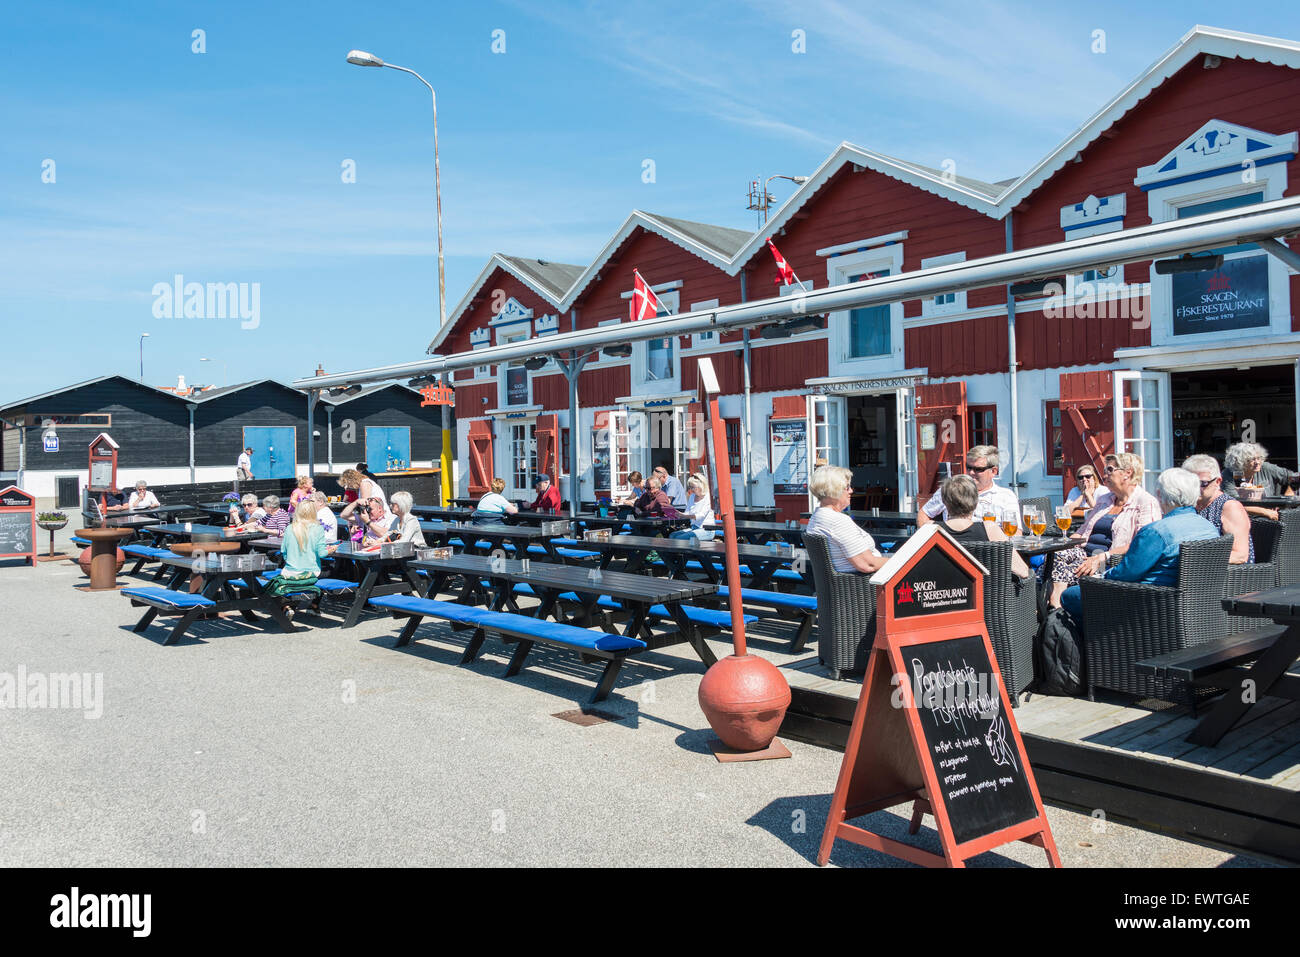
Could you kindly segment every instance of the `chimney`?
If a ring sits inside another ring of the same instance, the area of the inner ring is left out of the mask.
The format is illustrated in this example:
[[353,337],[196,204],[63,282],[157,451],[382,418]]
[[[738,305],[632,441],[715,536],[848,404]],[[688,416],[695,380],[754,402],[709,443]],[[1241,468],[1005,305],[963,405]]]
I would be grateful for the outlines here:
[[326,374],[322,364],[318,363],[318,367],[314,374],[317,376],[323,376]]
[[176,388],[177,395],[186,395],[188,390],[186,384],[183,374],[180,375],[178,375],[178,382]]

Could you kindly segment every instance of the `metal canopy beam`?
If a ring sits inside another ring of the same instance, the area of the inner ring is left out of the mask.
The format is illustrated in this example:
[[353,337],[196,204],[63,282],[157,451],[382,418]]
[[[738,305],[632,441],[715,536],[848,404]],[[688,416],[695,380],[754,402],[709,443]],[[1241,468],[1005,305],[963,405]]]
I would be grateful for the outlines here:
[[1287,237],[1300,232],[1300,196],[1039,247],[798,294],[627,323],[574,331],[445,356],[431,356],[407,363],[325,376],[312,376],[293,382],[294,388],[324,388],[389,380],[532,357],[598,349],[603,346],[722,329],[741,329],[784,319],[925,298],[943,293],[1059,276],[1092,268],[1197,252],[1223,246]]

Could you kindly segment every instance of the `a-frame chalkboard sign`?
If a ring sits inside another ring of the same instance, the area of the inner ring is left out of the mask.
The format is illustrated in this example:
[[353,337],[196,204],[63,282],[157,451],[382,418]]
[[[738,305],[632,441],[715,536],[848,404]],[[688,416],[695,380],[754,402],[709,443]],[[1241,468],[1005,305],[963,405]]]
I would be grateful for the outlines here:
[[0,489],[0,558],[22,558],[28,561],[32,566],[36,566],[35,513],[35,497],[13,485]]
[[[962,867],[965,860],[1009,841],[1021,840],[1043,847],[1052,866],[1061,864],[986,629],[983,610],[983,567],[936,522],[920,530],[871,579],[877,587],[877,631],[818,855],[818,864],[826,864],[838,837],[920,865]],[[912,803],[911,833],[917,833],[925,813],[934,815],[943,850],[942,856],[847,823],[857,817],[908,802]]]

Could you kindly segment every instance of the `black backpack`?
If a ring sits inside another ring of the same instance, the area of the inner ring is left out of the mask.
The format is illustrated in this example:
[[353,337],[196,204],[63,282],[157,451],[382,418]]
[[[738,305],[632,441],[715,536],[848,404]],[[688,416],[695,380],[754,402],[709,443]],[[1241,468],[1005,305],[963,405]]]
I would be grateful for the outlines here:
[[1063,608],[1053,608],[1045,618],[1035,643],[1036,672],[1038,676],[1033,691],[1040,694],[1065,696],[1078,696],[1085,690],[1082,631],[1075,619]]

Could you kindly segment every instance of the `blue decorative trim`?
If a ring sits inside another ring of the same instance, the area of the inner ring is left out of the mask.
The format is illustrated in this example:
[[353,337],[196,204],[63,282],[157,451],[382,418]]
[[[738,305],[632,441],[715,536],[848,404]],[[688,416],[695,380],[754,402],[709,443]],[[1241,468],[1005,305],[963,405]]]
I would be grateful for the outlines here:
[[1101,219],[1087,221],[1064,227],[1063,230],[1067,232],[1072,230],[1092,227],[1097,225],[1114,222],[1123,222],[1125,215],[1119,215],[1112,217]]
[[[1183,183],[1225,174],[1229,172],[1241,172],[1242,168],[1240,162],[1226,166],[1144,185],[1139,188],[1143,191],[1148,191],[1167,187]],[[1288,162],[1295,158],[1296,154],[1288,153],[1254,162],[1256,168],[1280,162]]]

